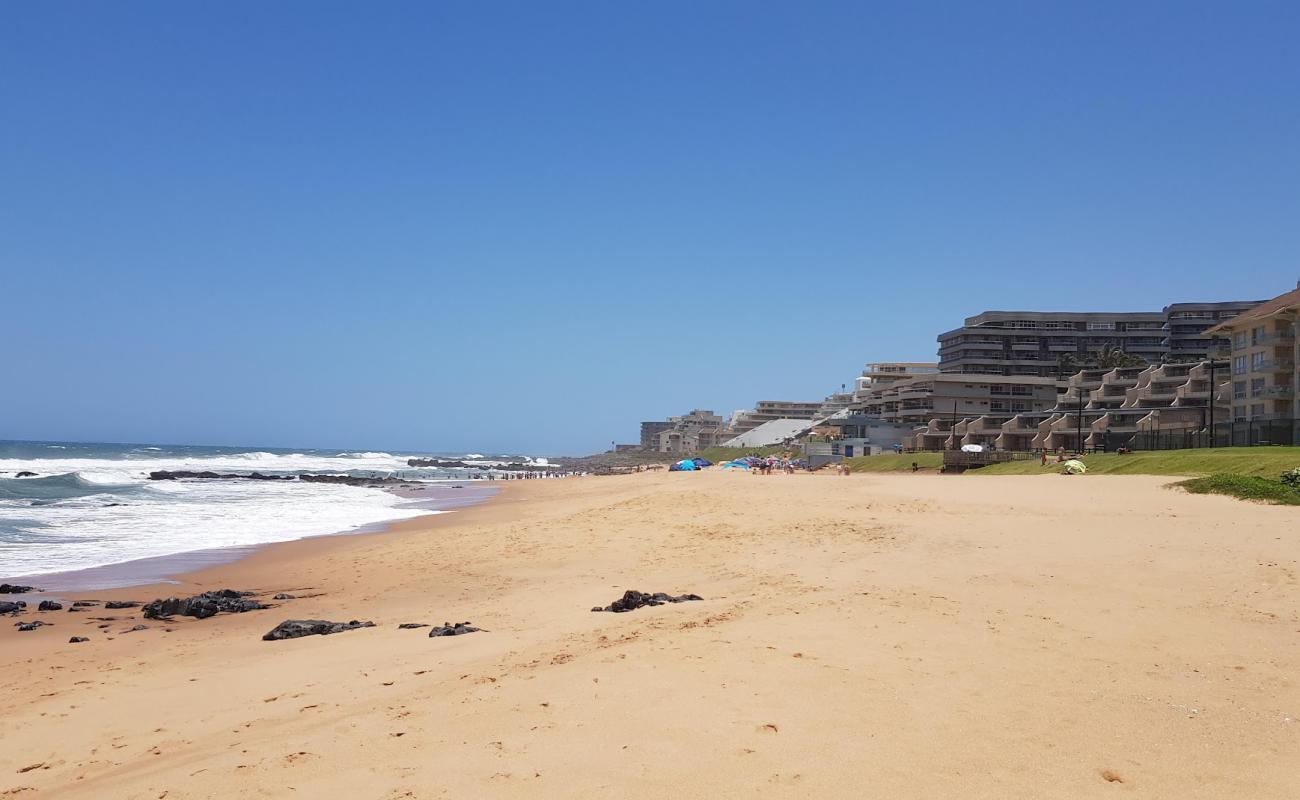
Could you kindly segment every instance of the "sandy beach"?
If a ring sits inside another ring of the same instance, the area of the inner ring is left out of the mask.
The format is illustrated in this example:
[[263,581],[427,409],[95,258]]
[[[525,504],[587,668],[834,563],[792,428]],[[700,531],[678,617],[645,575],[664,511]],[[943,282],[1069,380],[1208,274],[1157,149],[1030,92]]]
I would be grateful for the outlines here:
[[[1157,477],[750,475],[709,472],[514,482],[486,505],[400,523],[383,533],[310,539],[267,547],[240,561],[181,576],[181,584],[95,592],[92,597],[143,600],[225,587],[298,595],[277,608],[203,620],[143,621],[135,611],[28,614],[57,624],[18,634],[8,618],[0,633],[0,797],[35,798],[836,797],[927,798],[1293,798],[1300,759],[1300,605],[1295,510],[1172,491]],[[259,638],[284,619],[374,620],[374,628],[279,642]],[[591,613],[628,589],[700,594],[705,600],[617,613]],[[397,624],[467,620],[488,632],[442,639]]]

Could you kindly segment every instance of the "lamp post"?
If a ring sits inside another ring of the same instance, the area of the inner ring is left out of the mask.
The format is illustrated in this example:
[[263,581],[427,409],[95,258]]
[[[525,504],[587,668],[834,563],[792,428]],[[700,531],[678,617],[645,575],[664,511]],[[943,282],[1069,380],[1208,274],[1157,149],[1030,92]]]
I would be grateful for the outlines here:
[[1082,418],[1084,406],[1082,385],[1079,389],[1078,411],[1076,429],[1077,427],[1077,453],[1082,456],[1083,453],[1082,424]]
[[1215,400],[1216,386],[1215,377],[1216,365],[1213,353],[1211,353],[1209,364],[1210,383],[1208,401],[1209,437],[1210,447],[1214,448],[1216,443],[1215,430]]

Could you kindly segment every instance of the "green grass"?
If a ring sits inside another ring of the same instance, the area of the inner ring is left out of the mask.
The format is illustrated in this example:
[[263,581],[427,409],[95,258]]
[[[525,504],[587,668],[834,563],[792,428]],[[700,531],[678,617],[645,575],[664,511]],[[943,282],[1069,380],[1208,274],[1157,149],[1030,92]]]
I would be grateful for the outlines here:
[[703,449],[691,455],[691,457],[701,457],[718,464],[745,456],[754,455],[760,456],[777,455],[784,453],[790,453],[797,457],[801,457],[801,451],[797,448],[788,448],[778,445],[746,448],[742,447],[713,447]]
[[912,463],[916,462],[920,468],[927,470],[938,470],[942,465],[942,452],[919,452],[915,453],[891,454],[887,453],[874,456],[864,456],[849,458],[844,460],[853,472],[910,472]]
[[[1200,476],[1225,473],[1276,479],[1285,471],[1300,465],[1300,447],[1243,447],[1239,448],[1212,448],[1142,452],[1123,455],[1113,454],[1092,454],[1082,458],[1090,474],[1136,474]],[[910,471],[912,462],[916,461],[922,469],[937,470],[942,464],[942,452],[923,452],[859,457],[845,460],[855,472],[885,472]],[[1053,456],[1049,456],[1048,464],[1044,467],[1037,458],[991,465],[964,473],[970,475],[1050,474],[1061,471]]]
[[1279,480],[1263,477],[1232,474],[1215,474],[1182,481],[1174,485],[1178,486],[1189,492],[1200,494],[1221,494],[1251,501],[1285,505],[1300,505],[1300,490],[1294,489],[1283,484]]
[[[1081,459],[1087,467],[1089,474],[1137,474],[1198,476],[1225,473],[1248,476],[1261,476],[1276,479],[1282,472],[1300,465],[1300,447],[1243,447],[1239,448],[1210,448],[1139,452],[1123,455],[1108,453],[1088,455]],[[1018,461],[993,465],[974,471],[970,474],[1038,474],[1059,472],[1060,467],[1051,456],[1045,468],[1036,460]]]

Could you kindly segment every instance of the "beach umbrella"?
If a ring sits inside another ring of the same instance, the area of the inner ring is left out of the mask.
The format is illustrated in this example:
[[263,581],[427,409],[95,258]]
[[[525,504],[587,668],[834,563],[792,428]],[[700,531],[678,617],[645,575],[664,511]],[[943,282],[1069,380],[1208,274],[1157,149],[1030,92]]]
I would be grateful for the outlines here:
[[697,457],[690,460],[699,468],[713,466],[713,462],[701,457]]
[[693,460],[685,459],[676,463],[679,471],[693,471],[697,469],[697,466]]
[[747,470],[751,469],[750,465],[741,461],[731,461],[722,465],[722,469],[742,469]]
[[1086,466],[1083,462],[1076,459],[1072,459],[1064,462],[1061,474],[1084,474],[1087,470]]

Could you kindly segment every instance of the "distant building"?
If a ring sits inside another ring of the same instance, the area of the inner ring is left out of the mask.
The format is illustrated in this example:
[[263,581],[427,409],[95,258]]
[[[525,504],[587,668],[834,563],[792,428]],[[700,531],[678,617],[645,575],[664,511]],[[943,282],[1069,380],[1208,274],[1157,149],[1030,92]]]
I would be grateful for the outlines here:
[[804,454],[813,462],[825,463],[843,458],[875,454],[903,447],[913,433],[911,425],[882,420],[878,417],[852,413],[825,420],[815,428],[803,446]]
[[663,421],[643,421],[640,426],[640,446],[642,450],[653,452],[658,450],[659,444],[659,434],[672,427],[672,423],[665,420]]
[[1218,303],[1180,303],[1166,306],[1163,311],[1165,318],[1163,343],[1167,352],[1164,360],[1171,362],[1198,362],[1212,358],[1222,358],[1228,355],[1228,342],[1208,335],[1207,330],[1223,323],[1259,305],[1261,301],[1233,301]]
[[643,441],[647,430],[647,425],[658,432],[653,434],[653,442],[649,447],[643,445],[643,449],[660,452],[677,453],[689,453],[720,444],[722,440],[731,436],[727,429],[725,420],[710,410],[695,409],[688,414],[669,418],[662,423],[642,423]]
[[812,420],[824,403],[818,402],[759,400],[753,410],[738,411],[732,417],[729,428],[733,436],[739,436],[765,423],[780,419]]
[[860,377],[855,380],[854,401],[859,403],[873,388],[880,388],[892,383],[912,377],[939,372],[939,364],[934,362],[873,362],[867,364]]

